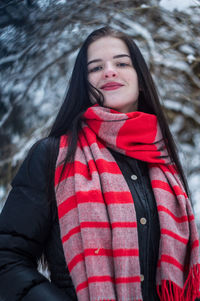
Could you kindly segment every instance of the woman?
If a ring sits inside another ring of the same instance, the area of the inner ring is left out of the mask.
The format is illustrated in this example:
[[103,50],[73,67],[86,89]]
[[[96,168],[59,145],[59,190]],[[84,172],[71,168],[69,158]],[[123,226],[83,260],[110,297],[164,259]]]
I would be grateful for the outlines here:
[[[162,111],[154,84],[143,57],[134,42],[127,35],[106,27],[94,31],[86,40],[80,50],[76,60],[67,95],[48,137],[35,145],[22,165],[12,184],[13,187],[0,218],[0,295],[3,300],[21,300],[25,301],[40,300],[56,301],[67,300],[116,300],[120,301],[137,300],[195,300],[199,294],[198,235],[190,203],[187,197],[187,186],[172,137]],[[37,260],[41,258],[43,253],[49,268],[51,282],[37,272]]]

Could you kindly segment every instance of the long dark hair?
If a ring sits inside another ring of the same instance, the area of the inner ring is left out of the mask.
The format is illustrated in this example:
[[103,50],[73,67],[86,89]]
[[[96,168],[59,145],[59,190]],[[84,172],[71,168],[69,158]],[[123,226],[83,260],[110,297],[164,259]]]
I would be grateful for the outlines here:
[[[103,95],[89,83],[88,79],[87,56],[88,47],[93,42],[103,37],[109,36],[121,39],[127,46],[129,50],[133,65],[137,73],[140,91],[137,110],[156,115],[170,156],[172,160],[175,164],[180,175],[183,184],[187,193],[189,193],[187,184],[182,167],[179,160],[175,143],[167,123],[166,118],[162,109],[153,79],[145,61],[139,49],[132,39],[127,35],[121,32],[115,30],[109,27],[104,27],[94,31],[87,37],[80,50],[76,59],[70,82],[68,91],[54,123],[50,132],[49,137],[57,139],[64,134],[69,134],[69,145],[68,152],[65,159],[64,166],[66,166],[67,162],[72,161],[77,144],[78,134],[80,127],[81,116],[86,109],[92,105],[91,100],[91,95],[94,97],[99,105],[103,105]],[[52,152],[54,152],[54,146],[52,146]]]

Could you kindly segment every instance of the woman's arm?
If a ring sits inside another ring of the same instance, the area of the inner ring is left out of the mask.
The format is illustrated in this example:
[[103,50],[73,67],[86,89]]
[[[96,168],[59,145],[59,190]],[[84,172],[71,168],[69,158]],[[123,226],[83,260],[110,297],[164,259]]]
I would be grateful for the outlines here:
[[41,257],[46,240],[51,230],[51,219],[50,208],[47,198],[47,192],[48,179],[46,169],[48,152],[46,139],[34,147],[25,160],[12,183],[12,189],[0,216],[0,300],[9,301],[15,301],[19,300],[30,301],[35,300],[40,301],[56,301],[67,300],[67,296],[52,284],[42,275],[37,270],[37,260]]

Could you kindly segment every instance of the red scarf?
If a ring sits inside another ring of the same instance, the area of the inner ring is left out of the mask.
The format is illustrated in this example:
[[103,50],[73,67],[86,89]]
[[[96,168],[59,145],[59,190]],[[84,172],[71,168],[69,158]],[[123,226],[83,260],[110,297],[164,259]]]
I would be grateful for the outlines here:
[[161,233],[156,279],[157,289],[160,299],[164,301],[193,301],[198,296],[200,279],[199,265],[198,260],[199,244],[198,235],[190,202],[184,190],[174,165],[170,163],[156,116],[142,112],[120,113],[110,109],[94,105],[84,113],[82,121],[82,128],[79,134],[74,163],[68,163],[62,177],[60,177],[64,159],[67,151],[67,136],[62,136],[60,140],[60,146],[55,175],[55,183],[60,229],[66,262],[74,284],[79,301],[129,301],[142,300],[140,270],[136,216],[133,199],[127,184],[119,168],[108,147],[126,155],[143,161],[148,162],[149,172],[151,183],[156,200],[159,217]]

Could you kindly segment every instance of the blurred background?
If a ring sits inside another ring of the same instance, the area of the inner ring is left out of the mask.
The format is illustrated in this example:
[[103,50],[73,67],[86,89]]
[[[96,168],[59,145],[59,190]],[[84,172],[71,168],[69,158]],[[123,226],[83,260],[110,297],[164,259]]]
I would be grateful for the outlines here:
[[180,156],[189,184],[192,196],[192,200],[199,229],[200,229],[200,0],[137,0],[36,0],[12,1],[0,1],[0,210],[4,204],[10,187],[10,183],[18,168],[31,146],[40,138],[46,136],[64,97],[77,51],[83,41],[91,31],[105,25],[109,25],[130,35],[136,41],[148,64],[159,91],[163,107],[168,117],[171,129],[178,147]]

